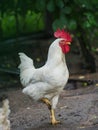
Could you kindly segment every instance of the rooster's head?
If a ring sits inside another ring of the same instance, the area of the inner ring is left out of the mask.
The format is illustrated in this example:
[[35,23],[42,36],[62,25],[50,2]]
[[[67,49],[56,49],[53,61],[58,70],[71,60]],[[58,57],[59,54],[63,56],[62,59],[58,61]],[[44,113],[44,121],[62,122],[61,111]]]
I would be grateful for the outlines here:
[[58,29],[55,33],[54,31],[54,36],[57,38],[62,38],[62,40],[60,40],[59,44],[62,49],[63,53],[65,54],[69,52],[70,50],[70,45],[69,47],[70,43],[71,45],[72,39],[71,35],[67,32],[66,32],[63,30]]

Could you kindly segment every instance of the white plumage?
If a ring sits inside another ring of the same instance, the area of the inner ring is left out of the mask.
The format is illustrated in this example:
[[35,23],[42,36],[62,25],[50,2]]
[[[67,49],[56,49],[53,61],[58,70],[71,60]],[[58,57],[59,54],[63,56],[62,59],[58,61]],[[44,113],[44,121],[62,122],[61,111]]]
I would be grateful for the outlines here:
[[[51,45],[49,49],[48,58],[46,64],[42,67],[37,69],[34,67],[32,59],[31,59],[23,53],[19,53],[20,57],[21,63],[19,66],[20,70],[20,79],[22,84],[25,88],[23,89],[23,93],[27,94],[28,95],[34,99],[34,100],[38,100],[45,97],[52,101],[53,100],[54,102],[53,98],[58,98],[58,97],[60,93],[64,87],[68,79],[69,75],[65,60],[65,56],[62,52],[61,47],[59,45],[59,41],[62,40],[61,37],[60,39],[56,39]],[[52,106],[56,108],[56,103],[53,102]],[[53,105],[54,103],[55,105]]]
[[20,59],[21,62],[19,66],[20,70],[20,79],[22,84],[25,88],[23,89],[23,93],[33,98],[31,99],[37,100],[41,100],[43,98],[47,98],[51,103],[52,110],[53,109],[55,109],[58,102],[59,95],[63,89],[67,82],[69,75],[69,73],[66,65],[65,56],[62,51],[61,47],[59,46],[59,42],[64,39],[60,38],[58,38],[51,44],[49,49],[48,56],[46,63],[43,67],[39,68],[36,69],[33,64],[33,60],[32,60],[27,56],[23,53],[19,53]]
[[8,99],[4,99],[6,100],[3,100],[3,106],[4,107],[0,108],[0,130],[10,130],[10,120],[8,119],[9,113],[10,115],[9,103]]

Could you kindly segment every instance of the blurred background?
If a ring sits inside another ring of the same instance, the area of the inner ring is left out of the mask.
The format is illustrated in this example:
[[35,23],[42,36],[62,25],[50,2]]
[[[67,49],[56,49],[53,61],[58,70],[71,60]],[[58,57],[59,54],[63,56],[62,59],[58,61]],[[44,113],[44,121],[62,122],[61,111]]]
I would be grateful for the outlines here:
[[42,66],[45,62],[47,58],[48,46],[49,48],[50,43],[54,40],[53,33],[56,29],[61,28],[59,29],[64,29],[70,32],[73,38],[73,41],[71,47],[71,51],[70,53],[66,55],[67,64],[70,72],[70,74],[79,74],[94,73],[98,72],[98,0],[70,0],[72,1],[66,0],[34,0],[36,1],[30,0],[1,0],[0,3],[0,84],[3,83],[9,83],[10,81],[14,82],[18,82],[16,80],[19,76],[18,77],[19,72],[18,67],[20,61],[19,60],[18,53],[20,52],[24,52],[33,59],[36,67],[38,67]]

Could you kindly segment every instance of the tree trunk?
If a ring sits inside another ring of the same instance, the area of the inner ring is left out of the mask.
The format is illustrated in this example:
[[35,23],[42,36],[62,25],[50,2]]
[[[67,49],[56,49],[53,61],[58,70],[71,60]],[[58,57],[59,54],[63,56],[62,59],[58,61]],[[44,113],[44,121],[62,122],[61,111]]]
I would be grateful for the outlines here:
[[48,11],[46,11],[45,14],[45,29],[46,33],[52,36],[53,31],[52,26],[53,21],[52,14]]
[[16,38],[19,34],[19,22],[18,17],[17,10],[15,10],[15,15],[16,27]]
[[4,39],[3,38],[3,34],[2,23],[3,13],[1,11],[0,20],[0,40]]

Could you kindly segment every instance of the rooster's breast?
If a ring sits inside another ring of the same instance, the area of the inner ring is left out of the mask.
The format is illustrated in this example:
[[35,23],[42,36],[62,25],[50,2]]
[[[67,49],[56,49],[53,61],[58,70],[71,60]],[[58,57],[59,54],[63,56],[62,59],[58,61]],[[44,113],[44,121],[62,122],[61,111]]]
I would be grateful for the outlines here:
[[45,80],[52,85],[56,87],[64,87],[66,84],[69,77],[69,73],[67,67],[63,66],[65,67],[60,66],[62,67],[57,67],[53,69],[48,69],[44,72],[46,72],[44,78],[45,76]]

